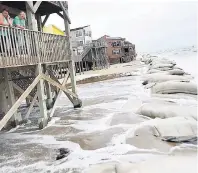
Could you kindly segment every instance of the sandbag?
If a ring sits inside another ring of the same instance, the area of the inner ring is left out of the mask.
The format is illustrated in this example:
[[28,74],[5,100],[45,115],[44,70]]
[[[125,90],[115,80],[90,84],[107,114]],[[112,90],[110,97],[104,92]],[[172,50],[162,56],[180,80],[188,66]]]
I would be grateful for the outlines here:
[[145,64],[149,64],[153,61],[149,58],[145,58],[140,61],[144,62]]
[[[171,67],[162,67],[160,68],[153,68],[160,71],[168,71],[174,69]],[[152,69],[151,67],[150,70]]]
[[137,112],[137,114],[138,114],[150,117],[151,118],[159,118],[163,119],[173,117],[185,117],[190,118],[190,117],[196,120],[197,120],[197,107],[193,105],[194,106],[180,105],[176,105],[178,104],[163,102],[165,103],[160,102],[162,103],[146,103],[141,106]]
[[159,70],[160,69],[152,69],[147,72],[148,74],[159,73],[163,73],[168,74],[168,72]]
[[177,66],[174,66],[175,71],[176,69],[179,70],[183,70],[183,69]]
[[187,136],[196,137],[197,135],[197,121],[191,118],[183,117],[170,117],[172,118],[162,119],[157,119],[154,121],[153,122],[152,126],[154,126],[157,130],[159,133],[161,137],[182,137]]
[[[190,99],[192,101],[190,102],[194,102],[196,101],[197,103],[197,95],[188,94],[182,93],[176,93],[174,94],[152,94],[152,97],[160,98],[164,99],[163,98],[167,99],[165,98],[172,99],[188,99],[188,103]],[[150,88],[153,86],[155,85],[152,83],[150,83]],[[147,85],[146,86],[147,88]]]
[[173,75],[184,75],[186,73],[182,70],[178,69],[171,69],[173,70],[169,70],[168,73],[168,74]]
[[173,61],[165,59],[153,59],[151,63],[151,64],[155,65],[156,64],[171,64],[176,65],[175,61]]
[[[141,149],[154,149],[163,152],[168,152],[171,148],[172,147],[168,144],[162,141],[160,135],[155,127],[151,125],[143,124],[145,125],[141,124],[132,132],[130,133],[126,136],[126,144],[130,144],[131,145]],[[149,122],[151,121],[150,119]]]
[[183,70],[177,69],[168,68],[164,67],[166,68],[160,68],[147,70],[149,71],[146,73],[150,74],[157,73],[161,73],[173,75],[182,75],[186,74]]
[[152,74],[148,74],[143,76],[142,79],[144,81],[148,81],[148,83],[153,82],[162,82],[174,80],[181,81],[189,81],[193,79],[193,77],[189,75],[187,76],[188,75],[184,76],[170,75],[165,74],[156,73]]
[[158,63],[160,64],[156,63],[158,64],[151,64],[153,65],[149,68],[155,69],[160,68],[165,68],[165,67],[169,68],[173,68],[174,66],[174,64],[164,64]]
[[160,94],[168,94],[179,93],[192,94],[197,95],[197,85],[195,83],[185,82],[168,81],[164,82],[158,83],[156,85],[152,87],[151,91],[153,92],[151,93]]

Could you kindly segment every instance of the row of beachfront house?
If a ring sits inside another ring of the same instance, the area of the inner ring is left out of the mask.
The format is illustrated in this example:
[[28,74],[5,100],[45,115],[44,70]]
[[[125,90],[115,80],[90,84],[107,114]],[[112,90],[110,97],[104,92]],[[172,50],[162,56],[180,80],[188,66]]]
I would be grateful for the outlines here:
[[[84,26],[76,28],[70,30],[71,40],[73,52],[73,56],[77,57],[81,55],[85,49],[86,45],[88,45],[94,41],[97,41],[106,43],[106,52],[108,59],[109,64],[113,64],[129,62],[135,59],[136,58],[136,54],[135,45],[131,43],[124,38],[120,37],[113,37],[106,35],[105,35],[100,38],[96,40],[92,40],[92,33],[90,25],[86,25],[88,26]],[[44,32],[49,32],[48,28],[54,28],[54,32],[55,30],[57,31],[53,34],[60,34],[60,30],[58,31],[56,26],[50,25],[49,26],[44,28]],[[78,58],[75,58],[75,61],[78,61]],[[61,31],[63,35],[64,35],[64,31]],[[49,31],[52,32],[52,29]]]

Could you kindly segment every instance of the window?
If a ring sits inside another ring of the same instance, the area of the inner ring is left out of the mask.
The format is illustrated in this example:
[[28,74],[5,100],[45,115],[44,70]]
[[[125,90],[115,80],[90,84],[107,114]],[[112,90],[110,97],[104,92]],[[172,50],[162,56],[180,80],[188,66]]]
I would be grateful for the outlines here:
[[82,46],[83,45],[83,41],[79,41],[79,46]]
[[116,54],[120,54],[120,49],[115,49],[111,51],[113,52],[111,53]]
[[86,40],[86,44],[88,44],[92,42],[90,40]]
[[78,37],[82,36],[82,31],[80,30],[78,31],[76,31],[76,37]]
[[121,45],[121,41],[115,41],[111,43],[112,47],[122,46]]
[[128,54],[129,50],[128,48],[124,48],[124,52],[127,52]]
[[85,31],[85,36],[87,36],[91,37],[91,31],[87,31],[86,33]]

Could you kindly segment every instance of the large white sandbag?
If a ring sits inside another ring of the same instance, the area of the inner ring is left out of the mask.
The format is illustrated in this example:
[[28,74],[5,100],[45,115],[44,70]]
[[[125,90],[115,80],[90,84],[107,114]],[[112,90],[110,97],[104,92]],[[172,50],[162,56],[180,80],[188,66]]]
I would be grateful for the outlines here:
[[177,66],[174,66],[174,69],[184,70],[183,69]]
[[143,76],[142,79],[144,81],[148,81],[148,83],[153,82],[163,82],[172,80],[183,81],[189,81],[193,79],[193,77],[189,75],[187,76],[188,75],[184,76],[170,75],[165,74],[156,73],[152,74],[148,74]]
[[160,64],[158,63],[163,64],[171,64],[176,65],[175,61],[173,61],[165,59],[153,59],[151,64],[155,65],[153,64]]
[[157,84],[153,86],[151,91],[153,92],[151,93],[162,94],[166,94],[181,93],[192,94],[197,95],[197,85],[195,83],[185,82],[170,81],[166,81],[166,82],[157,83]]
[[149,58],[143,61],[145,64],[149,64],[153,61]]
[[[189,101],[190,99],[190,102],[197,102],[197,95],[188,94],[182,93],[178,93],[174,94],[152,94],[152,97],[156,98],[160,98],[164,99],[162,98],[167,99],[165,98],[169,99],[173,99],[180,100],[180,99],[184,100],[184,99]],[[149,84],[151,89],[152,85],[153,86],[155,85],[152,83]],[[145,89],[147,86],[146,84],[146,86]]]
[[150,68],[154,69],[161,68],[166,68],[164,67],[169,68],[173,68],[174,66],[174,64],[166,64],[162,63],[164,64],[158,63],[160,64],[153,64]]
[[191,106],[183,105],[176,105],[178,104],[163,102],[165,103],[147,103],[142,105],[137,112],[138,114],[150,117],[151,118],[160,118],[165,119],[163,118],[178,117],[186,117],[190,118],[191,117],[197,120],[197,108],[195,105]]
[[186,73],[182,70],[178,69],[171,69],[173,70],[169,70],[168,73],[171,75],[184,75]]
[[157,73],[161,73],[168,74],[168,72],[159,70],[160,69],[152,69],[147,72],[149,74]]
[[168,71],[173,69],[173,67],[162,67],[158,68],[151,68],[149,69],[154,69],[162,71]]
[[153,122],[152,126],[154,126],[157,130],[159,133],[161,137],[169,137],[167,136],[176,137],[182,137],[187,136],[196,137],[197,135],[197,121],[191,118],[183,117],[170,117],[172,118],[162,119],[157,119],[154,121]]
[[[140,124],[134,129],[135,130],[130,132],[132,133],[128,133],[126,137],[126,144],[129,144],[138,148],[143,149],[150,149],[148,150],[154,149],[163,152],[167,152],[170,150],[171,146],[165,142],[161,140],[161,139],[160,135],[155,127],[151,125],[144,124]],[[149,122],[151,121],[150,119]],[[146,123],[148,123],[147,121]]]
[[182,70],[178,69],[166,68],[167,67],[163,68],[160,68],[147,70],[149,71],[146,73],[150,74],[157,73],[162,73],[172,75],[183,75],[186,73]]
[[[154,158],[147,157],[150,159],[145,160],[140,162],[132,163],[131,164],[130,168],[131,172],[125,172],[127,171],[119,172],[117,170],[117,173],[161,173],[197,173],[197,154],[195,150],[194,153],[190,153],[189,155],[189,149],[187,147],[187,149],[180,151],[179,150],[179,154],[172,154]],[[109,171],[108,173],[114,173]],[[184,154],[184,153],[188,153],[188,154]],[[146,154],[141,154],[144,155]]]

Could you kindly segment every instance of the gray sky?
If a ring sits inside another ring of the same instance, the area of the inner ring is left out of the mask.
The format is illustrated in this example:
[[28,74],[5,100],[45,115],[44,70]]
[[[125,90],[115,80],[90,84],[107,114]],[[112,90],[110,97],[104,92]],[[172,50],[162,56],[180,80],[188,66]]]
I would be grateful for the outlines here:
[[[94,40],[106,34],[112,36],[118,36],[123,37],[135,44],[137,51],[141,52],[144,51],[154,51],[181,47],[186,46],[196,45],[197,41],[197,3],[195,2],[180,1],[166,2],[147,1],[119,0],[68,0],[69,4],[69,13],[72,23],[70,28],[73,28],[85,25],[91,25]],[[46,24],[54,24],[60,28],[64,29],[63,19],[56,15],[52,15]]]

